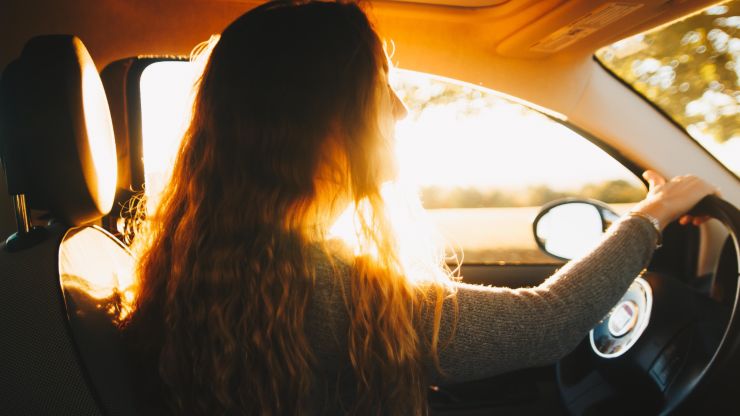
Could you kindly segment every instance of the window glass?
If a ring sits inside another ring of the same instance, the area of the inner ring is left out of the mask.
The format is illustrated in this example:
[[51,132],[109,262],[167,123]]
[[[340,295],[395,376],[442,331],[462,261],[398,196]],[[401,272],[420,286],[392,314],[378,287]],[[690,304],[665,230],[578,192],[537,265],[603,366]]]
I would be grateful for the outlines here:
[[151,64],[145,68],[141,75],[140,82],[142,133],[142,145],[144,164],[146,197],[151,207],[155,204],[159,193],[164,186],[184,132],[188,124],[194,82],[197,76],[194,65],[186,61],[164,61]]
[[482,88],[409,71],[396,70],[392,79],[393,86],[409,108],[409,116],[397,125],[397,139],[401,174],[418,185],[424,207],[453,246],[462,248],[465,263],[518,262],[531,264],[556,262],[537,248],[532,233],[532,221],[543,204],[564,197],[593,198],[609,203],[618,211],[625,210],[645,196],[644,186],[631,172],[605,152],[564,125],[532,109]]
[[[523,105],[481,88],[415,72],[395,69],[390,82],[409,108],[409,116],[397,125],[397,149],[402,179],[418,187],[423,204],[451,247],[462,251],[465,263],[484,263],[497,262],[537,264],[560,262],[538,250],[532,234],[532,222],[541,206],[550,201],[569,196],[598,199],[611,204],[618,211],[625,210],[645,195],[643,184],[632,173],[601,149],[560,123]],[[182,133],[188,99],[194,77],[188,62],[164,62],[152,64],[141,77],[144,156],[148,195],[156,195],[170,167]]]
[[735,0],[711,7],[699,13],[653,31],[631,37],[599,50],[596,54],[597,58],[617,76],[632,86],[645,97],[663,110],[705,148],[737,175],[740,175],[740,72],[740,41],[738,30],[740,26],[740,1]]

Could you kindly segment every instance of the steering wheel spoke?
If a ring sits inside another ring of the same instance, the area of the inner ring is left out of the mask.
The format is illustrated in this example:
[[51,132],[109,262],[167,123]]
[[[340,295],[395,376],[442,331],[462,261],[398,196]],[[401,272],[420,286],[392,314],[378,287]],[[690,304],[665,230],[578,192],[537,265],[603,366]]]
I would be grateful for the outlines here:
[[[565,402],[572,414],[601,413],[606,409],[608,414],[617,409],[623,410],[618,403],[640,403],[642,409],[650,413],[670,413],[694,403],[687,400],[705,393],[707,384],[717,379],[730,357],[740,349],[740,326],[737,315],[740,296],[738,289],[738,273],[713,280],[714,285],[710,293],[704,293],[670,275],[646,271],[630,288],[614,309],[590,333],[590,349],[587,341],[558,363],[558,381]],[[735,256],[739,256],[740,212],[732,205],[716,197],[707,197],[692,211],[693,215],[708,215],[722,222],[727,229],[734,244]],[[592,384],[594,380],[599,380],[598,391],[609,391],[610,395],[587,395],[584,386]],[[642,293],[648,293],[649,301],[641,301]],[[640,323],[646,319],[650,321],[643,328]]]

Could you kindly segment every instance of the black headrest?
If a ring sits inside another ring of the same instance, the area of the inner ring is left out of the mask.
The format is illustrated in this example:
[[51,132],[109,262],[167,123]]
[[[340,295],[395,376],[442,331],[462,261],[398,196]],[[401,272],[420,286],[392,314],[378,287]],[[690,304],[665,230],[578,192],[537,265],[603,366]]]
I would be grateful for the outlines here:
[[108,213],[112,205],[116,187],[117,162],[113,129],[107,99],[97,70],[86,48],[77,37],[69,35],[49,35],[32,38],[25,46],[19,58],[8,65],[0,80],[0,150],[10,194],[25,194],[31,209],[50,210],[53,217],[70,225],[78,225],[92,221]]

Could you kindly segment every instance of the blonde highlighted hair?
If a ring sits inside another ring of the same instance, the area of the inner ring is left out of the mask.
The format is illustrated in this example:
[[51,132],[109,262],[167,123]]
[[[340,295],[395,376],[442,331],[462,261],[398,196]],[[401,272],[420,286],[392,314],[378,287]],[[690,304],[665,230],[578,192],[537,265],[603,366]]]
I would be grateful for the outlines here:
[[[330,201],[330,205],[353,204],[357,247],[346,300],[349,322],[346,359],[350,363],[358,386],[348,411],[353,414],[426,414],[426,362],[436,362],[439,327],[448,274],[440,257],[425,258],[427,278],[420,282],[409,278],[410,265],[401,259],[403,249],[382,191],[383,150],[389,139],[382,136],[378,124],[380,77],[387,64],[382,45],[363,11],[355,3],[271,2],[249,11],[227,27],[212,50],[198,87],[191,120],[167,185],[155,210],[147,214],[135,241],[141,248],[134,310],[124,324],[125,333],[142,362],[155,368],[168,410],[180,414],[297,414],[309,408],[317,362],[305,331],[305,313],[314,289],[315,270],[308,251],[328,235],[317,201]],[[433,314],[431,337],[420,326],[424,312]]]

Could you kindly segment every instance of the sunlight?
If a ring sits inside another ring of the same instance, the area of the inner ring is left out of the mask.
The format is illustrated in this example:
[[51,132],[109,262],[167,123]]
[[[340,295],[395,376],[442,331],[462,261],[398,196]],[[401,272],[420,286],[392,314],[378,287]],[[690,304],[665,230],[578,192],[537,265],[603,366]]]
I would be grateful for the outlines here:
[[[464,115],[474,103],[462,100],[427,107],[417,118],[409,117],[397,124],[397,151],[403,180],[421,186],[433,185],[446,187],[463,186],[486,188],[501,188],[514,190],[534,184],[544,184],[556,188],[572,188],[590,181],[606,180],[621,176],[624,168],[603,152],[595,157],[594,146],[563,125],[553,122],[537,112],[502,98],[480,105],[475,116]],[[143,73],[141,79],[142,119],[144,158],[148,194],[155,194],[163,187],[189,119],[192,86],[198,75],[190,63],[182,61],[153,63]],[[578,171],[561,168],[557,160],[565,140],[572,157],[584,163]],[[424,78],[407,71],[399,71],[398,76],[406,78],[416,76],[422,83]],[[539,169],[519,170],[523,160]],[[441,85],[429,84],[430,94]]]
[[736,31],[740,26],[740,1],[728,1],[696,12],[643,33],[604,47],[596,52],[595,57],[612,73],[658,107],[671,119],[686,130],[692,138],[735,174],[740,174],[740,133],[738,129],[740,110],[740,96],[737,88],[740,84],[740,39]]
[[116,239],[101,229],[90,227],[71,229],[65,236],[59,247],[58,258],[58,267],[61,281],[65,291],[73,290],[93,302],[98,309],[104,309],[117,319],[123,319],[131,311],[128,307],[133,299],[134,271],[134,259],[127,250],[121,247]]
[[[433,265],[438,265],[445,262],[453,264],[460,263],[453,253],[450,259],[445,257],[445,239],[439,234],[424,210],[414,189],[399,182],[387,182],[382,189],[382,195],[398,246],[397,252],[402,268],[401,272],[412,282],[419,283],[432,280],[445,281],[445,276],[441,275],[439,269],[429,267]],[[355,256],[365,255],[377,259],[377,249],[369,242],[363,240],[359,217],[366,207],[357,208],[354,204],[350,204],[337,220],[329,232],[329,237],[339,239],[352,249]]]
[[116,190],[117,176],[117,168],[116,147],[113,128],[108,103],[100,77],[89,55],[87,55],[83,63],[82,84],[82,95],[85,127],[87,131],[88,144],[90,148],[90,156],[95,170],[97,186],[91,188],[96,189],[97,195],[95,195],[100,203],[99,209],[106,210],[112,205]]
[[198,83],[213,49],[220,39],[220,35],[212,35],[209,39],[196,45],[192,51],[189,61],[164,61],[151,64],[142,73],[140,79],[140,90],[142,118],[142,141],[145,177],[145,192],[147,199],[147,212],[155,207],[168,180],[183,137],[190,124]]
[[360,248],[359,238],[357,234],[356,218],[355,213],[357,207],[353,204],[349,204],[347,207],[337,219],[329,231],[328,237],[338,239],[342,241],[346,244],[353,250],[353,254],[356,256],[361,255]]
[[[602,195],[618,195],[616,202],[629,202],[644,189],[642,183],[623,166],[602,150],[562,124],[541,113],[486,89],[411,71],[392,69],[391,84],[409,107],[409,116],[396,125],[396,151],[399,164],[399,178],[383,188],[391,222],[399,235],[399,255],[407,275],[428,276],[428,271],[418,270],[419,265],[431,264],[444,257],[442,241],[455,247],[447,252],[462,254],[462,247],[469,251],[472,261],[498,261],[504,253],[509,261],[553,262],[538,250],[529,227],[539,205],[562,195],[597,195],[579,193],[581,189],[617,182],[623,183]],[[181,139],[190,117],[193,87],[202,67],[189,61],[153,63],[141,76],[142,114],[146,187],[149,208],[153,207],[161,190],[165,185]],[[357,210],[349,206],[331,230],[331,236],[342,239],[358,254],[372,255],[372,245],[362,241],[357,224]],[[421,202],[435,208],[426,212],[421,206]],[[464,195],[477,194],[479,199],[470,199]],[[438,227],[445,235],[432,234]],[[459,263],[454,256],[447,263]],[[427,199],[420,202],[420,193]]]
[[148,211],[155,206],[159,194],[166,184],[181,141],[190,120],[194,84],[198,76],[195,66],[185,61],[165,61],[149,65],[142,73],[140,83],[141,95],[143,150],[147,203]]
[[[516,191],[530,185],[547,185],[555,189],[573,189],[587,183],[619,178],[624,175],[624,168],[604,152],[594,150],[595,146],[564,126],[535,111],[501,98],[495,99],[488,98],[487,102],[478,104],[462,99],[447,103],[427,106],[416,119],[409,117],[397,124],[397,148],[402,178],[421,186],[496,188]],[[563,143],[567,143],[568,159],[579,161],[579,170],[574,170],[562,165]],[[536,169],[521,170],[523,163]],[[469,116],[472,108],[475,113]]]
[[[396,129],[397,143],[396,147],[402,180],[420,186],[497,188],[515,191],[531,185],[547,185],[555,189],[572,189],[588,182],[603,181],[623,176],[624,168],[604,152],[594,152],[594,145],[559,123],[553,122],[542,114],[502,98],[489,99],[485,102],[477,103],[461,99],[442,104],[428,106],[419,114],[399,122]],[[180,141],[189,121],[192,86],[198,75],[191,63],[174,61],[151,64],[141,76],[142,118],[144,157],[148,196],[157,194],[165,184]],[[565,141],[568,145],[569,158],[579,160],[579,170],[568,169],[559,162]],[[416,84],[422,85],[426,77],[407,71],[396,70],[395,78],[413,79]],[[432,83],[425,86],[430,97],[442,85]],[[522,160],[535,169],[521,170]],[[471,108],[475,108],[476,114],[467,115]]]
[[[382,189],[382,195],[385,202],[390,220],[398,245],[397,253],[402,266],[402,272],[409,281],[419,283],[432,281],[445,282],[445,277],[436,266],[444,263],[457,264],[457,250],[446,248],[446,240],[439,232],[423,208],[415,186],[402,180],[386,183]],[[450,258],[446,258],[446,254],[450,254]]]

